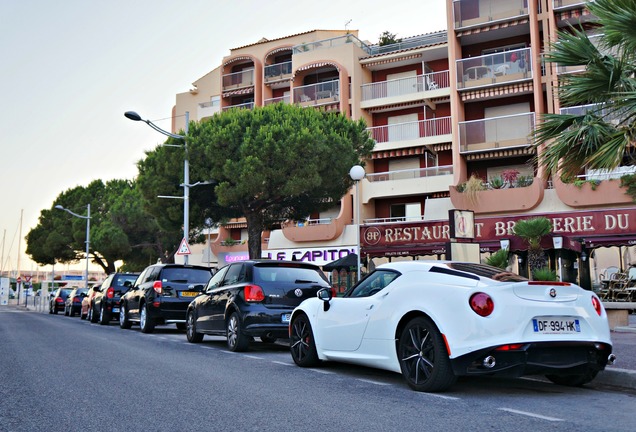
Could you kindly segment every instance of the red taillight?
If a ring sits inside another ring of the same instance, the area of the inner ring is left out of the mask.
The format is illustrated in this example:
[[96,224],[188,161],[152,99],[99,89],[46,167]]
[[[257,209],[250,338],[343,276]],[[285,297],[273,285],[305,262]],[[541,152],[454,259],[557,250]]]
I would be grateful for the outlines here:
[[81,303],[82,299],[81,301],[81,298],[77,297],[74,297],[73,300],[74,303]]
[[56,300],[55,298],[56,303],[65,303],[65,301],[60,297],[56,297]]
[[114,297],[114,293],[115,291],[113,287],[109,287],[106,293],[106,297],[110,299],[112,299]]
[[509,345],[504,345],[496,348],[495,350],[498,351],[506,351],[519,350],[525,345],[521,344],[507,344]]
[[597,296],[592,296],[592,304],[595,310],[600,317],[602,313],[602,305],[600,301]]
[[262,302],[265,298],[263,291],[261,287],[257,285],[246,285],[244,288],[244,295],[245,301],[250,302]]
[[470,298],[469,302],[470,306],[474,312],[483,317],[489,316],[493,312],[494,308],[494,303],[492,299],[488,294],[482,293],[474,293]]
[[153,287],[154,291],[158,294],[161,294],[162,292],[162,282],[160,281],[156,281],[153,283]]

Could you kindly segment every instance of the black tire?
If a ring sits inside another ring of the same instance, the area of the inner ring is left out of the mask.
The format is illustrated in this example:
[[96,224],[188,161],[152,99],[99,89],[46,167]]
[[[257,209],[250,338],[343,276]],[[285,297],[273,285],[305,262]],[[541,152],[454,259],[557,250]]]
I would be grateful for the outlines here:
[[74,317],[75,315],[75,313],[72,305],[69,310],[69,315],[70,317]]
[[49,304],[49,314],[53,314],[53,307],[52,309],[51,304]]
[[91,307],[90,312],[90,322],[93,323],[97,323],[98,321],[98,317],[95,312],[95,307],[94,303]]
[[267,336],[261,336],[260,338],[263,343],[269,343],[267,344],[275,343],[277,339],[278,338]]
[[453,373],[444,341],[438,329],[427,317],[417,317],[408,322],[401,334],[397,344],[397,353],[402,373],[408,384],[413,390],[424,392],[437,392],[446,390],[454,384],[457,378]]
[[202,342],[204,335],[196,331],[196,323],[194,311],[192,310],[188,312],[186,320],[186,336],[188,341],[192,343],[198,343]]
[[87,314],[83,314],[80,309],[80,319],[82,320],[86,320],[88,315],[88,312]]
[[233,312],[227,321],[226,326],[227,345],[230,351],[237,352],[246,351],[249,345],[250,338],[243,333],[240,318],[237,312]]
[[579,387],[592,381],[596,376],[599,372],[597,370],[589,369],[586,373],[582,374],[564,375],[546,375],[546,378],[552,382],[558,385],[574,387]]
[[131,321],[128,319],[127,312],[125,304],[122,303],[120,309],[119,320],[119,324],[121,329],[129,329],[133,326],[132,325]]
[[67,308],[65,305],[64,310],[64,314],[65,316],[69,316],[69,313]]
[[100,306],[99,319],[98,321],[100,325],[108,325],[111,319],[110,314],[105,311],[105,308],[103,302]]
[[304,314],[296,315],[291,323],[291,329],[290,350],[293,361],[299,366],[304,367],[312,367],[317,366],[320,362],[317,354],[314,336],[308,317]]
[[144,303],[140,308],[140,327],[142,332],[148,334],[153,333],[155,328],[155,324],[151,317],[149,316],[148,311],[147,304]]
[[188,324],[179,322],[180,323],[176,323],[176,328],[179,330],[183,331],[187,329],[187,325]]
[[57,306],[55,304],[52,309],[52,313],[54,314],[58,314]]

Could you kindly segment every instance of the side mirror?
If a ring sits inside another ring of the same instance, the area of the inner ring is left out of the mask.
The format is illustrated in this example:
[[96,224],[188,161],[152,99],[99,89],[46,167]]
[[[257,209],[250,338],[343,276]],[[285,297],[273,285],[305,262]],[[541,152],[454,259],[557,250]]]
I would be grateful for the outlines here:
[[330,306],[330,302],[332,298],[333,297],[331,288],[321,288],[317,293],[317,297],[321,300],[323,301],[323,309],[325,312],[329,310]]
[[188,286],[188,289],[192,291],[202,292],[204,290],[205,286],[206,285],[200,284],[192,284]]
[[130,287],[132,286],[132,282],[127,280],[125,280],[123,286],[126,287]]

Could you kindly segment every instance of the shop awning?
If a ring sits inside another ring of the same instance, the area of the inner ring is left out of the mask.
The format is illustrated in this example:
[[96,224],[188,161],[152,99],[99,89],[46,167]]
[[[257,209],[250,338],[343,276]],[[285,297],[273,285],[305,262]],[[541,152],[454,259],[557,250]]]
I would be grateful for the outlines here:
[[591,249],[599,247],[626,246],[632,246],[636,245],[636,235],[633,234],[629,235],[602,236],[594,237],[587,237],[584,239],[586,248]]

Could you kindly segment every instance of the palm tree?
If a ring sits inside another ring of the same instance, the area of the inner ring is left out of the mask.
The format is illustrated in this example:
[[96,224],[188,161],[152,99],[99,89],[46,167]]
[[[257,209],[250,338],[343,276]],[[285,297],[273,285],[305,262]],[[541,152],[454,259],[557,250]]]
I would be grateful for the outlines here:
[[552,231],[552,225],[549,219],[545,217],[536,217],[529,219],[521,220],[516,223],[513,229],[513,234],[525,240],[528,245],[528,265],[530,269],[530,274],[533,275],[536,270],[547,268],[547,261],[541,244],[541,239]]
[[558,41],[551,45],[551,50],[546,56],[547,61],[563,66],[585,66],[585,72],[560,76],[559,97],[563,106],[595,104],[596,108],[589,109],[579,115],[563,114],[545,114],[535,132],[535,147],[548,144],[541,154],[537,151],[538,163],[546,167],[546,175],[560,171],[564,178],[572,178],[580,174],[582,168],[611,170],[621,165],[633,150],[636,142],[636,2],[632,0],[597,0],[586,5],[602,26],[602,33],[592,41],[583,29],[571,27],[568,32],[560,32]]

